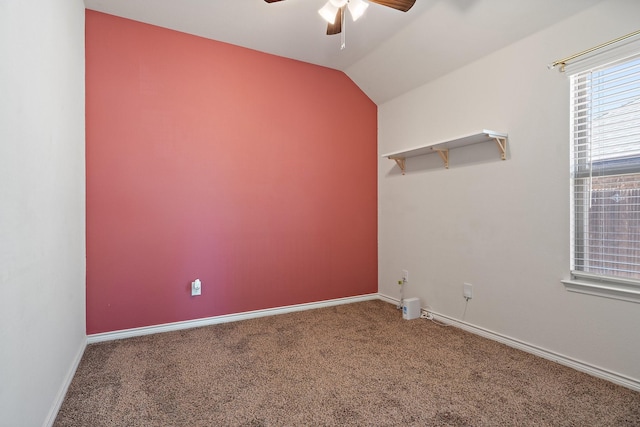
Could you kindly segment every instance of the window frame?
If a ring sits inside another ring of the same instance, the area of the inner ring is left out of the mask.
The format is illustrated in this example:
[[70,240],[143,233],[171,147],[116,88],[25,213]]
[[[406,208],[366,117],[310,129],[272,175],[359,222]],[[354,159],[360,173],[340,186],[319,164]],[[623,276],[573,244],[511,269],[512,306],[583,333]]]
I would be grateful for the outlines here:
[[[570,191],[571,204],[570,215],[570,263],[570,278],[562,281],[567,291],[638,303],[640,303],[640,280],[596,274],[579,270],[574,267],[580,258],[576,253],[577,247],[586,247],[583,236],[587,227],[584,222],[586,215],[584,208],[586,202],[575,202],[574,189],[577,185],[577,180],[584,180],[589,174],[580,168],[582,162],[574,157],[574,148],[576,143],[575,132],[579,132],[576,128],[576,120],[574,106],[574,77],[592,69],[601,69],[613,66],[612,62],[640,59],[640,52],[636,51],[634,55],[618,58],[614,61],[609,60],[585,70],[577,71],[569,76],[572,87],[570,98],[570,142],[571,157],[570,162],[571,168]],[[628,173],[640,173],[638,166],[638,158],[631,162],[610,160],[611,164],[602,176],[610,176]],[[589,118],[585,124],[589,128],[592,122]],[[584,250],[580,253],[584,255]],[[590,160],[589,165],[593,164]]]

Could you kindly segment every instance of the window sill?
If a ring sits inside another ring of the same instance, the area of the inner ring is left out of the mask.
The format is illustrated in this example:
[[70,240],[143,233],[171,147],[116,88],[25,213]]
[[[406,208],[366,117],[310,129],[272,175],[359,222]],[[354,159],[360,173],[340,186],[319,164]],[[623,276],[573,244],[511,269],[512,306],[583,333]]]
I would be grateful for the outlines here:
[[640,303],[640,287],[635,285],[619,283],[589,280],[585,279],[569,279],[560,281],[564,284],[567,291],[603,297],[631,302]]

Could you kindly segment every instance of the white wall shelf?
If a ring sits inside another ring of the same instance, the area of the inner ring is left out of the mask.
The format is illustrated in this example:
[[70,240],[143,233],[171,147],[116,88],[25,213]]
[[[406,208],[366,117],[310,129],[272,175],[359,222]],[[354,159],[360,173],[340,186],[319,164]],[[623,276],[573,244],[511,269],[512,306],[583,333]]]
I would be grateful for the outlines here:
[[486,142],[495,141],[499,149],[502,161],[506,159],[507,134],[484,129],[480,132],[444,141],[429,144],[405,150],[389,153],[381,156],[394,160],[402,171],[403,176],[405,173],[406,158],[430,154],[437,152],[443,161],[445,168],[449,168],[449,150],[474,144]]

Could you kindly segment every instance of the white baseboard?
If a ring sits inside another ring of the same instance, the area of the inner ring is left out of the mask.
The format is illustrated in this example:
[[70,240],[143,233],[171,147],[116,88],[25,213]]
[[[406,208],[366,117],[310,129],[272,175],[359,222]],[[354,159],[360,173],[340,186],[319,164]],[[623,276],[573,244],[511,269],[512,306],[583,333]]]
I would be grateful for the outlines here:
[[[560,354],[495,332],[451,317],[440,314],[429,309],[429,313],[433,315],[434,320],[445,323],[472,333],[501,343],[569,367],[591,375],[631,389],[636,391],[640,391],[640,381],[634,379]],[[394,304],[398,304],[400,300],[385,295],[379,294],[379,298],[384,301]]]
[[77,370],[87,345],[87,340],[83,339],[78,349],[71,366],[66,374],[51,408],[43,424],[44,427],[49,427],[53,426],[57,415],[63,403],[69,387]]
[[396,305],[400,304],[400,300],[396,298],[390,297],[383,294],[378,294],[378,298],[383,301]]
[[87,340],[88,344],[165,332],[180,330],[237,321],[288,313],[307,310],[378,299],[378,294],[369,294],[361,296],[348,297],[330,300],[259,310],[185,321],[150,326],[88,335]]

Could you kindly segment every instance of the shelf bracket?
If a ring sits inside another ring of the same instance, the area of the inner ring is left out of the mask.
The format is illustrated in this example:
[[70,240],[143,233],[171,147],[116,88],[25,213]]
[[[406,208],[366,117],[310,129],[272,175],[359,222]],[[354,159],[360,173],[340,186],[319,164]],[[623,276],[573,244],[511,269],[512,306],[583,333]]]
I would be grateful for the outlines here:
[[501,153],[501,158],[502,160],[506,160],[506,153],[507,139],[492,135],[492,136],[495,140]]
[[403,157],[389,157],[389,159],[391,159],[395,161],[398,166],[401,170],[402,171],[402,175],[405,175],[405,171],[406,159]]
[[449,167],[449,149],[440,149],[434,148],[435,151],[437,151],[441,158],[444,164],[444,166],[447,170]]

